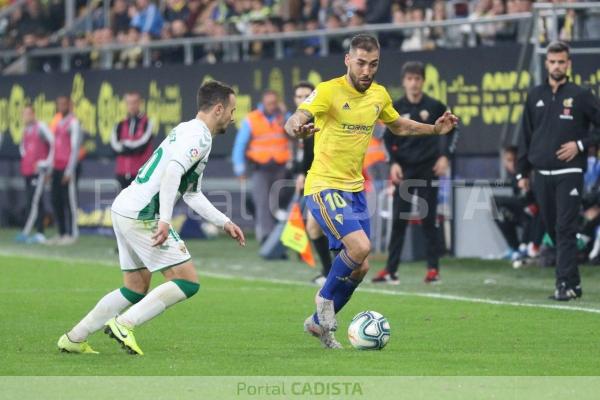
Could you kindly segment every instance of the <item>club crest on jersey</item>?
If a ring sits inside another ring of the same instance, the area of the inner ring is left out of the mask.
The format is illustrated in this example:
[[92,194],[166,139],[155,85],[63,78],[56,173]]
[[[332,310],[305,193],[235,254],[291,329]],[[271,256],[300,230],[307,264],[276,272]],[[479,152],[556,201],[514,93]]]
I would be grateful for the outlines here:
[[187,249],[186,247],[182,242],[179,246],[179,250],[182,252],[180,253],[187,254]]
[[374,107],[375,107],[376,115],[379,115],[380,113],[381,108],[379,104],[375,104]]
[[419,112],[419,117],[420,115],[421,120],[426,121],[429,117],[430,114],[428,110],[424,109]]
[[566,108],[572,108],[573,106],[573,98],[568,98],[563,100],[563,106]]
[[571,109],[569,108],[565,108],[564,107],[563,112],[559,117],[561,119],[573,120],[573,115],[571,115]]
[[189,155],[192,160],[196,160],[200,157],[200,153],[199,149],[195,148],[191,148],[189,151]]
[[342,109],[345,110],[350,110],[350,107],[347,101],[343,106]]

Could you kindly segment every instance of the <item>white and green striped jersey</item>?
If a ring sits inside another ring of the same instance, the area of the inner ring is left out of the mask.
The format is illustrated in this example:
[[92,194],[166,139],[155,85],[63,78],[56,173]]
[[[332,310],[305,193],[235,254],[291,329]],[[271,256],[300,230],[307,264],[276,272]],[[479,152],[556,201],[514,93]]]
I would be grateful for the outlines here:
[[140,169],[133,183],[122,191],[116,198],[112,205],[112,210],[122,216],[140,220],[153,220],[159,218],[159,195],[162,179],[168,164],[173,161],[181,165],[184,171],[178,190],[178,197],[187,192],[195,192],[200,191],[202,176],[211,151],[212,137],[210,132],[205,123],[197,118],[189,121],[181,123],[175,127]]

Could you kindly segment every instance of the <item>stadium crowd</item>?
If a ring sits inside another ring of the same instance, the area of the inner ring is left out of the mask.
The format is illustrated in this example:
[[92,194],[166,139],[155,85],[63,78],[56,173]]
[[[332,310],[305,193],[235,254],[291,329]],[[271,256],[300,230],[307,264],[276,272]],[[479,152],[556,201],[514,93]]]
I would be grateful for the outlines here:
[[[108,44],[131,45],[115,57],[115,67],[135,67],[141,64],[142,50],[139,44],[151,41],[195,37],[219,38],[228,35],[253,35],[286,32],[328,30],[345,27],[356,27],[369,24],[438,21],[453,18],[469,19],[531,11],[533,1],[527,0],[273,0],[111,0],[109,16],[105,14],[102,0],[85,1],[75,0],[79,17],[65,35],[52,35],[65,25],[65,2],[54,0],[27,0],[24,5],[0,20],[0,50],[17,50],[20,54],[36,48],[61,47],[92,48],[91,52],[82,52],[71,60],[72,69],[87,69],[101,66],[105,55],[100,49]],[[383,47],[408,51],[426,50],[441,47],[488,45],[505,41],[526,40],[527,30],[525,24],[507,23],[479,25],[472,31],[470,25],[442,28],[403,29],[380,37]],[[288,41],[284,47],[285,57],[319,55],[321,43],[318,37],[310,37],[300,41]],[[214,63],[221,61],[224,55],[223,44],[195,46],[193,57],[195,61]],[[159,66],[165,63],[182,63],[185,56],[182,46],[152,51],[152,65]],[[274,43],[257,41],[250,44],[248,54],[249,59],[269,58],[274,56],[275,48]],[[560,19],[560,38],[570,40],[576,32],[576,13],[570,13]],[[333,37],[329,43],[329,53],[342,52],[348,39]],[[42,61],[39,67],[47,71],[56,69],[59,63],[56,58]],[[586,30],[597,28],[598,23],[586,23]]]

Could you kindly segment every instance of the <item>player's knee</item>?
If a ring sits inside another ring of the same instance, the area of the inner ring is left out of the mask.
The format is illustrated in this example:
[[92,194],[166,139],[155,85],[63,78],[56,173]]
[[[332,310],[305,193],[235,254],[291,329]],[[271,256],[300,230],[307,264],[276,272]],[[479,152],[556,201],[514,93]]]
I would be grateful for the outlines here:
[[178,286],[188,299],[189,298],[193,296],[199,291],[200,285],[196,280],[196,282],[183,279],[175,279],[171,281]]
[[121,294],[127,299],[130,303],[135,304],[142,300],[147,292],[148,288],[142,289],[136,287],[132,288],[130,287],[124,286],[119,289]]
[[357,263],[362,264],[363,262],[368,256],[371,250],[371,245],[369,240],[363,240],[365,241],[360,241],[356,243],[353,247],[348,249],[349,256]]

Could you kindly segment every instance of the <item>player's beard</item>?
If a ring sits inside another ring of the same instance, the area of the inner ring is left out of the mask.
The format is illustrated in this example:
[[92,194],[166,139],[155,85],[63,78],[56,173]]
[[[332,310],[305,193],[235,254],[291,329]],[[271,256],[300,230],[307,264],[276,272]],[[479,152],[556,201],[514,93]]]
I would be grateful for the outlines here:
[[364,92],[369,89],[373,81],[373,77],[372,79],[371,77],[368,83],[364,83],[359,80],[359,78],[350,72],[349,76],[355,89],[360,92]]
[[561,71],[557,71],[550,74],[551,77],[554,81],[559,82],[563,80],[566,76],[566,73],[565,73]]

